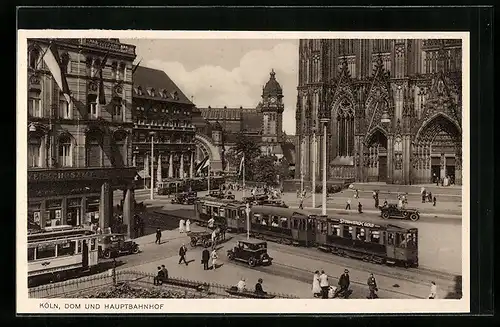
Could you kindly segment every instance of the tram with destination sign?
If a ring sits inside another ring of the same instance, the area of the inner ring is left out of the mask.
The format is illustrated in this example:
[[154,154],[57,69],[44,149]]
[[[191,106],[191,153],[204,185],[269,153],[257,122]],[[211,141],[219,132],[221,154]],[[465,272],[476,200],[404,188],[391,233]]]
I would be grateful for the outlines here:
[[98,241],[99,235],[92,231],[81,227],[76,227],[63,225],[63,226],[48,227],[28,234],[28,286],[30,287],[49,282],[55,282],[84,273],[89,272],[98,265]]
[[[405,228],[390,224],[377,224],[369,221],[351,220],[325,216],[314,215],[304,210],[268,206],[252,205],[250,211],[250,233],[252,237],[285,244],[305,246],[316,246],[321,250],[344,256],[361,259],[365,261],[382,264],[400,264],[406,267],[418,267],[418,228]],[[213,217],[217,226],[228,226],[228,231],[237,232],[246,232],[246,204],[240,201],[208,198],[199,198],[195,204],[196,221],[203,226],[206,226],[209,219]]]
[[361,259],[365,261],[383,264],[400,264],[406,267],[418,267],[418,228],[404,228],[390,224],[377,224],[365,221],[341,219],[324,216],[318,216],[316,220],[316,242],[319,249],[342,256],[346,256]]

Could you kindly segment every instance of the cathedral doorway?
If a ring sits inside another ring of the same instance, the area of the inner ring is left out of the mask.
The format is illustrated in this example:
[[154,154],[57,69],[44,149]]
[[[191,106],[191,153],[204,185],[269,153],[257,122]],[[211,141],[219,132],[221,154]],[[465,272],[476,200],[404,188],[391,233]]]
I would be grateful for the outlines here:
[[447,178],[449,182],[453,183],[458,178],[461,183],[461,176],[455,176],[461,173],[461,131],[457,124],[448,117],[443,114],[439,113],[425,123],[417,133],[413,151],[414,161],[415,178],[414,183],[435,183],[436,179],[441,180]]
[[387,138],[381,130],[377,129],[368,139],[366,145],[366,151],[364,155],[367,161],[367,174],[369,182],[386,182],[388,174],[387,157]]

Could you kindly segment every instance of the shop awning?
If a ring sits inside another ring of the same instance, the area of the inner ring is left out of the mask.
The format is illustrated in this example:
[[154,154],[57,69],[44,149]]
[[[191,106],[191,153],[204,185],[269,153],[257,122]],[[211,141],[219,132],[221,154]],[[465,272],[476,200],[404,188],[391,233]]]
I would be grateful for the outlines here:
[[147,172],[144,170],[140,170],[142,171],[137,172],[137,174],[141,179],[145,179],[150,177],[149,173],[145,173]]

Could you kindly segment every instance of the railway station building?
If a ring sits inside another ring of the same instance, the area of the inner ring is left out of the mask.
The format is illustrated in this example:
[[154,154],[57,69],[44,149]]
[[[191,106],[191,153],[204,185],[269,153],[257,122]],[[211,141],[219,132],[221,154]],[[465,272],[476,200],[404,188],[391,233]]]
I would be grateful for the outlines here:
[[[312,39],[299,41],[299,76],[296,117],[297,153],[296,180],[303,174],[306,181],[321,180],[323,172],[323,152],[327,151],[326,166],[329,181],[385,182],[391,184],[428,184],[447,177],[459,186],[462,181],[462,44],[460,39],[434,39],[430,40],[414,39]],[[327,128],[325,149],[323,145],[325,123]],[[313,176],[313,164],[317,167]]]
[[109,226],[113,211],[113,191],[122,189],[124,196],[123,221],[130,233],[134,200],[134,179],[136,171],[132,164],[132,78],[133,62],[136,56],[135,46],[121,43],[118,39],[28,39],[28,124],[27,128],[28,140],[27,160],[28,166],[28,222],[42,227],[65,224],[77,226],[96,223],[103,229]]

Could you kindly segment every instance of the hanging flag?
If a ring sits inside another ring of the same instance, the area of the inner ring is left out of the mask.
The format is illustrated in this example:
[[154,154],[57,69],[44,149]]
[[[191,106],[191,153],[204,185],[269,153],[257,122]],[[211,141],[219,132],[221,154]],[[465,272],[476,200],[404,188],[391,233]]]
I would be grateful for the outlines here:
[[197,166],[196,171],[196,175],[199,175],[203,168],[205,168],[207,165],[206,164],[209,159],[209,156],[206,156]]
[[99,88],[99,102],[101,105],[105,105],[106,103],[104,85],[103,74],[103,70],[106,64],[108,58],[109,52],[110,51],[108,51],[102,61],[99,68],[99,77],[100,81]]
[[239,167],[238,176],[241,176],[242,172],[243,174],[244,164],[244,154],[241,159]]
[[68,85],[65,73],[61,68],[61,63],[59,55],[58,50],[55,44],[52,43],[48,46],[43,44],[39,44],[44,52],[43,59],[48,68],[57,84],[61,90],[68,103],[71,103],[70,91]]

